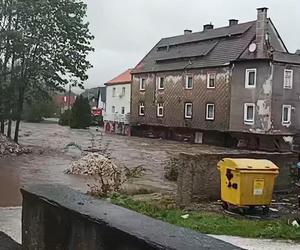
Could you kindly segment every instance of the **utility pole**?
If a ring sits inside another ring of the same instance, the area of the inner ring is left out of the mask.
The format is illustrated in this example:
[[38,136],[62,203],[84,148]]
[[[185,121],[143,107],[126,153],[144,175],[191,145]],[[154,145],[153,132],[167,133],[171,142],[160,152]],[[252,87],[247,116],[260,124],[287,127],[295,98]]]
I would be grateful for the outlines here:
[[70,111],[71,109],[71,104],[70,100],[71,96],[71,84],[69,84],[68,100],[68,123],[70,127],[71,115]]

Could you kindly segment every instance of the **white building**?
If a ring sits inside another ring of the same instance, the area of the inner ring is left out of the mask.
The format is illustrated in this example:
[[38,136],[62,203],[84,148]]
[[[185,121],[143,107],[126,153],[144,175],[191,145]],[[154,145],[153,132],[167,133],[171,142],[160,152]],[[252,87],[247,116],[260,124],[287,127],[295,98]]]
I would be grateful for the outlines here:
[[128,135],[130,134],[129,124],[130,112],[131,88],[131,69],[129,69],[124,72],[118,76],[111,80],[106,83],[106,111],[104,117],[104,127],[106,132],[118,133]]

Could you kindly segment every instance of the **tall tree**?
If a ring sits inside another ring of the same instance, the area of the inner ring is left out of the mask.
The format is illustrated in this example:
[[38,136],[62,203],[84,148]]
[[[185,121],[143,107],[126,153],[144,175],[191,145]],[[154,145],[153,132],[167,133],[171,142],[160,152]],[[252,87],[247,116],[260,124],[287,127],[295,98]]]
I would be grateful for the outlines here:
[[[10,78],[16,91],[16,108],[14,116],[16,119],[16,125],[14,139],[17,142],[24,101],[27,91],[33,88],[38,90],[41,84],[45,84],[50,89],[60,89],[64,87],[70,79],[76,79],[79,87],[82,87],[84,82],[87,78],[86,72],[91,66],[87,59],[87,54],[93,50],[90,42],[93,38],[88,28],[89,24],[85,21],[87,6],[80,0],[7,0],[11,5],[13,16],[13,28],[14,36],[10,43],[12,50],[10,60],[10,69],[13,77]],[[15,67],[19,70],[14,71]]]

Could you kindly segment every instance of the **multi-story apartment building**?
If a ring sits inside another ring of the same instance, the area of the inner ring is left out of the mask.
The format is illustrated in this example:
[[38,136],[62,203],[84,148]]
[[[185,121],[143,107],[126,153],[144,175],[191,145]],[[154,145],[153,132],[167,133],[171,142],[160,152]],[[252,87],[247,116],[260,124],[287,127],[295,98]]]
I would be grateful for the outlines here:
[[106,132],[118,133],[119,134],[129,135],[130,133],[129,116],[130,118],[130,107],[131,85],[131,69],[129,69],[124,72],[113,79],[105,83],[106,87],[106,109],[104,117],[104,127]]
[[245,147],[256,149],[276,150],[284,150],[300,126],[300,53],[290,54],[271,20],[267,16],[267,8],[258,8],[257,13],[257,20],[239,24],[237,20],[231,19],[226,27],[214,28],[212,24],[204,25],[203,31],[194,33],[189,30],[185,30],[183,35],[161,39],[132,71],[132,90],[131,117],[132,135],[138,135],[190,141],[198,143],[211,143],[223,145]]

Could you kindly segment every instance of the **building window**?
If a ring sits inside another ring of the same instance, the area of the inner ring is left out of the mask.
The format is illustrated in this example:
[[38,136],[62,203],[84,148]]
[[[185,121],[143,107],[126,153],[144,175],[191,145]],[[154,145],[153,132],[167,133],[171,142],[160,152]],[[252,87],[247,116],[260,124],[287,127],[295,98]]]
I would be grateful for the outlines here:
[[292,89],[293,81],[293,70],[285,69],[284,72],[284,86],[282,86],[286,89]]
[[112,113],[115,113],[115,106],[112,106]]
[[125,107],[121,107],[121,114],[125,114]]
[[185,103],[185,118],[189,118],[188,119],[192,118],[192,103]]
[[283,105],[282,108],[282,125],[289,125],[291,122],[291,112],[292,108],[291,105]]
[[139,114],[140,116],[144,116],[145,114],[145,107],[144,102],[141,102],[139,105]]
[[115,97],[116,95],[116,89],[117,88],[113,87],[112,92],[112,97]]
[[164,111],[163,103],[158,103],[157,106],[157,116],[159,117],[163,117],[164,115],[163,111]]
[[253,103],[245,103],[244,106],[244,123],[247,124],[254,124],[255,112],[255,104]]
[[140,90],[145,90],[145,85],[146,79],[142,78],[140,78]]
[[187,75],[186,78],[186,83],[185,88],[188,89],[192,89],[193,87],[193,77],[191,75]]
[[211,103],[212,104],[206,104],[206,120],[214,120],[215,116],[215,105]]
[[255,88],[256,86],[256,69],[246,69],[245,84],[245,88]]
[[162,89],[160,90],[164,89],[165,79],[164,77],[158,77],[158,89]]
[[207,88],[215,88],[215,86],[216,74],[214,73],[208,73],[207,76]]
[[122,96],[125,96],[126,90],[126,88],[124,87],[122,87]]

